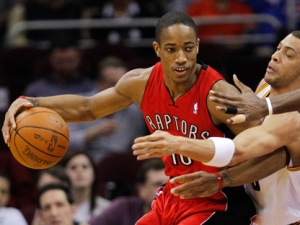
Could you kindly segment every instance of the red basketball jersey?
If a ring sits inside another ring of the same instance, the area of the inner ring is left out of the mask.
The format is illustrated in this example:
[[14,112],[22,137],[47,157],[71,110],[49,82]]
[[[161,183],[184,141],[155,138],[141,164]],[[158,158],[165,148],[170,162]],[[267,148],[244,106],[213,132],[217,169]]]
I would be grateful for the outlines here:
[[[174,135],[183,136],[196,139],[205,139],[212,136],[217,137],[222,137],[225,135],[212,123],[207,105],[207,97],[212,86],[219,80],[225,80],[216,70],[204,64],[194,85],[183,95],[174,102],[169,92],[164,83],[164,74],[160,61],[154,67],[149,78],[142,101],[141,108],[148,127],[151,133],[157,130],[164,130]],[[203,165],[202,163],[180,155],[172,155],[162,158],[165,164],[165,169],[166,175],[173,177],[202,170],[210,172],[214,172],[220,169]]]

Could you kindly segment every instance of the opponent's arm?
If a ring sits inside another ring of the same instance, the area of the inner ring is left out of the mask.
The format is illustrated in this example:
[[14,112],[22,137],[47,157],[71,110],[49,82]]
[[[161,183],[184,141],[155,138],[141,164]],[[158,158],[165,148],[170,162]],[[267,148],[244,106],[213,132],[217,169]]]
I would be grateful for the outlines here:
[[[218,106],[217,109],[224,112],[228,111],[228,107],[236,107],[238,113],[243,115],[244,120],[240,120],[240,115],[234,116],[230,118],[227,122],[230,123],[240,123],[240,122],[256,120],[264,117],[269,114],[268,104],[265,99],[258,98],[253,91],[249,87],[245,85],[234,75],[233,79],[236,86],[240,89],[242,93],[238,96],[234,95],[230,95],[215,91],[211,91],[212,97],[210,97],[210,100],[224,105],[226,106]],[[271,105],[273,113],[275,114],[292,111],[296,111],[300,109],[300,105],[298,104],[300,101],[300,89],[292,92],[272,97],[270,97]]]
[[[282,148],[271,153],[254,159],[248,160],[239,164],[238,165],[221,170],[219,173],[222,179],[222,187],[231,187],[238,186],[260,180],[270,175],[280,169],[286,166],[287,160],[287,155],[286,151]],[[171,193],[183,199],[187,199],[199,197],[205,197],[214,194],[220,190],[220,186],[215,174],[208,173],[203,171],[199,171],[194,173],[182,175],[171,179],[170,182],[180,184],[180,185],[172,189]]]
[[205,140],[188,138],[179,136],[175,136],[163,131],[157,131],[150,135],[135,139],[133,147],[133,154],[136,155],[138,160],[142,160],[150,158],[167,156],[174,154],[179,154],[204,163],[211,166],[222,167],[229,164],[234,165],[245,160],[267,154],[283,146],[299,141],[300,135],[300,116],[298,112],[293,112],[289,113],[281,114],[266,117],[262,125],[247,129],[238,135],[232,140],[226,138],[214,137]]

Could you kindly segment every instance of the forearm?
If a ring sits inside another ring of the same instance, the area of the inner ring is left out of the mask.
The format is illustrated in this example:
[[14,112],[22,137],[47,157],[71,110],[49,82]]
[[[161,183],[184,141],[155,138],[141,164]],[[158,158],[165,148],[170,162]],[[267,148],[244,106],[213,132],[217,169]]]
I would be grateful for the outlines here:
[[285,94],[280,95],[272,97],[270,97],[271,102],[273,109],[273,113],[276,114],[285,112],[296,111],[300,111],[300,103],[299,105],[300,99],[300,90],[296,90],[296,91]]
[[222,179],[224,187],[232,187],[241,185],[257,181],[262,179],[268,176],[282,168],[286,166],[287,160],[287,152],[282,148],[267,155],[261,156],[261,157],[245,161],[233,167],[226,168],[220,172]]
[[51,109],[55,111],[61,115],[66,122],[79,122],[88,120],[92,120],[94,119],[89,110],[88,103],[88,98],[83,96],[75,95],[56,95],[58,96],[42,97],[37,97],[35,98],[31,97],[27,97],[28,100],[32,103],[34,107],[43,107]]
[[177,142],[174,143],[175,146],[172,148],[176,150],[175,154],[179,154],[201,162],[207,162],[211,160],[213,158],[215,150],[214,149],[214,145],[212,141],[197,139],[193,139],[182,137],[177,137]]

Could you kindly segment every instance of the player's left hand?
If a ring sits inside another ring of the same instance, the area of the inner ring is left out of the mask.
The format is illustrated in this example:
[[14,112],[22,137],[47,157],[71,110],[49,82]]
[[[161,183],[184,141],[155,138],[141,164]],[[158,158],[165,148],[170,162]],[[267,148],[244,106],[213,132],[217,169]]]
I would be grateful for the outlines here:
[[180,196],[181,199],[190,199],[200,197],[206,197],[214,194],[218,192],[219,190],[219,184],[217,178],[214,174],[209,173],[202,171],[198,171],[200,172],[196,172],[175,177],[170,180],[171,183],[179,183],[180,185],[172,189],[170,192],[176,196]]
[[137,160],[143,160],[153,158],[158,158],[163,156],[167,156],[172,154],[176,152],[173,151],[178,147],[176,136],[174,136],[164,131],[157,131],[153,133],[153,134],[142,137],[136,138],[132,147],[133,153],[133,155],[137,156]]

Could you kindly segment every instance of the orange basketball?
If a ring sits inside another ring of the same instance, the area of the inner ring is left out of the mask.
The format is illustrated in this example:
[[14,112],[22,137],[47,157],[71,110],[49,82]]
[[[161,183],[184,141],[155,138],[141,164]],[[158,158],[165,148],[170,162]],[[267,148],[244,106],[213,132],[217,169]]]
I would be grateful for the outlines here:
[[16,130],[11,129],[10,150],[16,160],[23,165],[29,168],[36,169],[43,169],[48,168],[58,163],[63,157],[68,150],[69,142],[69,133],[67,125],[61,116],[53,110],[41,107],[34,107],[36,108],[31,108],[20,113],[16,118]]

